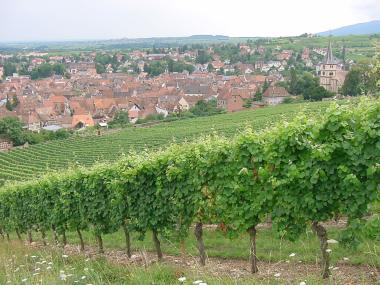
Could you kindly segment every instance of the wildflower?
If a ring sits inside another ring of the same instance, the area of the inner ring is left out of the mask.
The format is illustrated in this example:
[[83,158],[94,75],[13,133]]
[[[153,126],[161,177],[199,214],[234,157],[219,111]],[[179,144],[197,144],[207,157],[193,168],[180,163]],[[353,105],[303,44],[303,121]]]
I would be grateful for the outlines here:
[[75,280],[74,283],[79,283],[79,280]]
[[86,267],[85,269],[84,267],[84,271],[88,272],[86,271],[90,270]]
[[60,278],[62,281],[66,281],[67,277],[68,276],[64,273],[60,273]]
[[14,271],[14,272],[18,272],[20,269],[18,266]]
[[200,285],[198,284],[202,283],[204,282],[202,280],[197,280],[192,283],[195,284]]
[[178,278],[178,281],[182,283],[186,281],[186,277],[182,277]]
[[[38,257],[34,255],[30,257],[33,258],[33,259]],[[26,254],[26,256],[27,256],[27,255]]]
[[276,273],[275,272],[274,277],[280,277],[281,275],[281,273]]
[[62,255],[62,258],[68,258],[68,255],[64,255],[66,254]]
[[40,268],[36,268],[35,271],[40,271]]
[[300,285],[306,285],[306,283],[307,282],[303,281],[298,284]]
[[88,257],[86,260],[85,258],[85,262],[91,261],[90,260]]
[[49,266],[45,269],[49,270],[53,267]]
[[52,265],[54,263],[50,262],[49,261],[48,265]]
[[81,278],[82,280],[86,279],[86,276],[82,276]]
[[27,278],[25,278],[20,281],[22,282],[26,282],[27,280]]
[[330,249],[326,249],[327,254],[328,253],[331,253],[333,251]]
[[327,240],[327,243],[330,244],[337,244],[338,242],[339,241],[332,239]]
[[293,253],[292,253],[288,256],[291,257],[293,257],[297,254]]
[[346,257],[343,257],[344,262],[345,261],[348,261],[350,259]]
[[39,272],[35,272],[34,274],[33,272],[33,276],[35,276],[39,275]]
[[207,283],[203,282],[201,283],[198,284],[200,285],[207,285]]

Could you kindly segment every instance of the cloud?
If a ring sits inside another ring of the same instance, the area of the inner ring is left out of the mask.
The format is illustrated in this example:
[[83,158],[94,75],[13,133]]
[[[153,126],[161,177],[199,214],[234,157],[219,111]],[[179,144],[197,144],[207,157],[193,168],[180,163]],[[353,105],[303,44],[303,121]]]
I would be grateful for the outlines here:
[[262,0],[195,0],[189,1],[167,0],[67,0],[63,1],[53,0],[14,0],[10,1],[0,0],[2,11],[0,19],[0,41],[31,40],[103,39],[130,37],[175,36],[185,36],[195,34],[220,34],[234,36],[277,36],[296,35],[306,32],[318,32],[372,19],[376,16],[376,12],[380,11],[380,0],[321,0],[317,2],[309,0]]

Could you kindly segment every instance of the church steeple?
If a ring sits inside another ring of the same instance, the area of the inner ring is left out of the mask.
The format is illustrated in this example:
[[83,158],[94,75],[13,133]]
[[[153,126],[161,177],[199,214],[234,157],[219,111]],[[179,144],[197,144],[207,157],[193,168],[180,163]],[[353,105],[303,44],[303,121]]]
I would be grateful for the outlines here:
[[331,38],[330,36],[329,43],[327,53],[325,59],[325,63],[328,64],[334,63],[334,60],[332,50]]
[[334,64],[335,62],[335,61],[332,51],[331,38],[330,36],[329,42],[329,46],[328,46],[326,55],[325,59],[325,63],[328,64]]

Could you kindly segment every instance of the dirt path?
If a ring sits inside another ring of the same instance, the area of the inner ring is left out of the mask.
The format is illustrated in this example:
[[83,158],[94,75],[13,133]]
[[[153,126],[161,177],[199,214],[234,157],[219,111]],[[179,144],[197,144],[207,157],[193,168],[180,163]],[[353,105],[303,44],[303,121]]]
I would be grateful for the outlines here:
[[[299,282],[305,280],[305,277],[313,277],[318,280],[320,273],[320,267],[316,264],[304,263],[295,261],[259,262],[259,273],[252,275],[249,271],[249,266],[248,261],[239,259],[207,258],[207,265],[204,267],[199,266],[197,257],[188,255],[183,257],[168,255],[164,255],[163,263],[176,267],[180,276],[182,271],[190,271],[200,274],[216,276],[224,276],[239,280],[252,278],[257,281],[261,280],[264,281],[277,279],[280,284],[299,284]],[[134,266],[142,266],[147,267],[157,262],[157,258],[154,252],[142,251],[134,252],[130,259],[123,250],[108,250],[102,255],[98,254],[96,247],[87,246],[85,252],[80,252],[78,246],[71,245],[67,245],[64,249],[65,254],[72,255],[83,255],[88,258],[94,259],[101,256],[106,258],[108,262],[119,265]],[[342,262],[331,268],[332,275],[330,284],[354,285],[365,284],[380,284],[380,269],[363,265],[355,266]],[[40,247],[43,245],[36,245],[35,246]],[[321,279],[321,284],[325,283]]]

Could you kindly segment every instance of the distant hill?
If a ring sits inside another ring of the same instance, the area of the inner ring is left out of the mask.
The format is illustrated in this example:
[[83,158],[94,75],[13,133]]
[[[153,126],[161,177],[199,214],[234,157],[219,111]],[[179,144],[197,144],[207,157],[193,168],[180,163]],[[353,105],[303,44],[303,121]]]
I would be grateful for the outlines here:
[[368,22],[350,25],[324,32],[318,33],[318,35],[325,36],[331,35],[335,36],[356,35],[362,35],[369,34],[380,33],[380,20],[376,20]]

